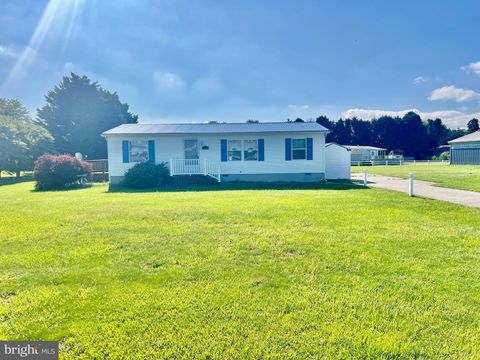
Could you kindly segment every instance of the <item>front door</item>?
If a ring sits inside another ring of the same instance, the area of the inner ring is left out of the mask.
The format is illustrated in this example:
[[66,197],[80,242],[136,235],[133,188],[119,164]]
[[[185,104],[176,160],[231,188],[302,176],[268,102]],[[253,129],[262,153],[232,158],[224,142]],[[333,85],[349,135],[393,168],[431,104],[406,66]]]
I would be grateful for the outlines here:
[[184,143],[185,159],[198,159],[199,157],[198,140],[196,139],[187,139],[183,141],[185,142]]

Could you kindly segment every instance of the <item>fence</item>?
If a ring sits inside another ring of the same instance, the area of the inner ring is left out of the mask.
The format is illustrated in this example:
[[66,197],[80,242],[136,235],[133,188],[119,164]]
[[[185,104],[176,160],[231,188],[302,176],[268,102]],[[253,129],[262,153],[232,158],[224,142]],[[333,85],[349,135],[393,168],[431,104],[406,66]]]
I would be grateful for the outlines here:
[[109,173],[108,166],[108,160],[106,159],[100,159],[96,160],[86,160],[86,162],[90,164],[92,168],[92,181],[97,182],[109,181],[108,180],[108,171]]
[[351,161],[351,166],[375,166],[382,165],[386,166],[411,165],[422,164],[433,165],[450,164],[450,160],[414,160],[392,159],[376,159],[378,160]]

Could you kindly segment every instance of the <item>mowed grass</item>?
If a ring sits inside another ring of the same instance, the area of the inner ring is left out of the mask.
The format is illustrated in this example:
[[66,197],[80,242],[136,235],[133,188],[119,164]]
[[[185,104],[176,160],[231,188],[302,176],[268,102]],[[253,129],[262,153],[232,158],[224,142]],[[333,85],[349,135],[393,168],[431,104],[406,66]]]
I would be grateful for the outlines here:
[[33,183],[0,186],[0,339],[60,340],[61,358],[71,359],[226,358],[476,358],[480,357],[480,210],[380,190],[321,185],[316,188],[239,190],[181,191],[129,193],[120,191],[108,193],[105,185],[68,191],[32,192]]
[[382,166],[368,166],[362,167],[352,166],[352,172],[362,172],[366,170],[370,173],[374,174],[392,176],[403,178],[408,178],[408,175],[411,171],[416,179],[430,181],[435,183],[439,186],[474,191],[480,191],[480,166],[437,164],[419,164],[416,165]]

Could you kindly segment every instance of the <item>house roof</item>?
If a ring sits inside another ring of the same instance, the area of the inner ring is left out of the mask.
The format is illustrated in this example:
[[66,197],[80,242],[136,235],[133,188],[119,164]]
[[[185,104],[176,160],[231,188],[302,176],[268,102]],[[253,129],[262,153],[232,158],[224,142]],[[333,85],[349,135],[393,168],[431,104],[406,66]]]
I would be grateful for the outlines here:
[[328,132],[329,130],[318,123],[312,122],[272,122],[266,123],[233,123],[211,124],[192,123],[174,124],[124,124],[104,132],[102,135],[115,135],[138,134],[199,134],[232,133],[287,132]]
[[343,145],[347,148],[351,150],[387,150],[384,148],[377,147],[371,146],[361,146]]
[[479,142],[480,140],[480,130],[477,131],[469,134],[452,140],[447,143],[451,144],[459,143],[472,142]]
[[345,148],[346,150],[351,151],[347,146],[341,145],[337,143],[333,142],[329,142],[331,143],[326,143],[326,145],[324,146],[328,147],[332,145],[334,145]]

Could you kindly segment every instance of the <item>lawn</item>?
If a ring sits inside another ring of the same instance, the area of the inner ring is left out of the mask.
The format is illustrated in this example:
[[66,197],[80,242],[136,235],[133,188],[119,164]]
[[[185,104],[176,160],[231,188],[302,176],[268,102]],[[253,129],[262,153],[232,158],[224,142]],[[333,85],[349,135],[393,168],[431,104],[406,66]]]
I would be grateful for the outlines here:
[[410,198],[400,193],[357,187],[320,185],[316,187],[259,189],[214,187],[209,191],[125,192],[108,192],[106,185],[68,191],[32,192],[33,183],[0,186],[0,339],[59,340],[63,359],[139,358],[238,358],[472,358],[480,356],[480,210],[421,198]]
[[362,172],[366,170],[370,173],[374,174],[392,176],[404,178],[408,177],[409,172],[413,173],[416,179],[435,182],[438,186],[475,191],[480,191],[480,166],[437,164],[433,165],[423,164],[415,165],[387,166],[380,166],[352,167],[352,172]]

